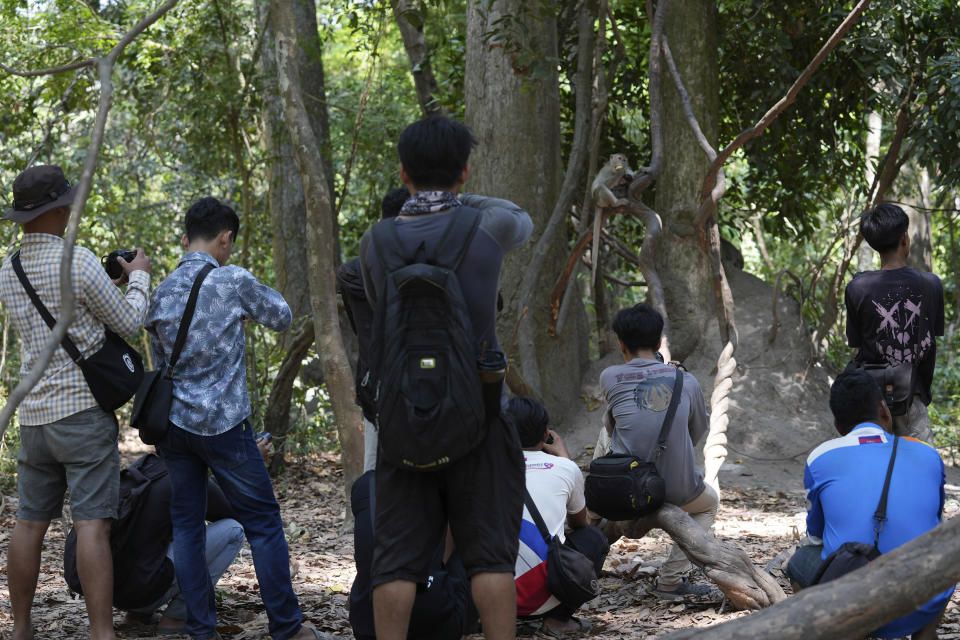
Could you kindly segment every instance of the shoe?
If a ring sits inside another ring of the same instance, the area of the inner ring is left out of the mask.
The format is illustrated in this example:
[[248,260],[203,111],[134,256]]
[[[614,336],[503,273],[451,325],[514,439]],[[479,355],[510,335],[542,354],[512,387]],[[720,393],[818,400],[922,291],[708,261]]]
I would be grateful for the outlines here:
[[690,582],[688,578],[684,578],[678,587],[673,590],[666,590],[659,587],[653,589],[651,593],[661,599],[675,601],[698,598],[702,599],[707,598],[717,600],[722,600],[723,596],[721,592],[715,586],[703,584],[694,584]]

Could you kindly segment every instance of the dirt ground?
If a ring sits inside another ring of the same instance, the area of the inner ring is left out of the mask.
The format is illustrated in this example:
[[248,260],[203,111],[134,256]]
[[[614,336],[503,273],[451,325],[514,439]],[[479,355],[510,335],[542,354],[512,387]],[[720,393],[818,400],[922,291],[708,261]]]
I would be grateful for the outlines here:
[[[275,484],[291,549],[295,585],[307,620],[322,630],[347,638],[351,637],[347,615],[347,595],[354,576],[352,535],[342,533],[346,508],[342,495],[340,460],[333,454],[303,460]],[[730,610],[726,603],[708,602],[674,605],[650,596],[658,565],[668,553],[669,538],[657,529],[641,540],[622,539],[613,545],[604,568],[601,595],[585,607],[581,617],[594,625],[589,637],[603,639],[626,638],[653,638],[677,629],[707,626],[747,614]],[[715,531],[717,536],[742,548],[758,566],[764,567],[789,548],[805,529],[802,491],[784,492],[748,484],[758,476],[739,476],[740,483],[726,482]],[[61,577],[64,530],[56,521],[48,534],[44,548],[40,580],[34,607],[34,618],[38,639],[88,638],[83,601],[71,595]],[[226,639],[266,638],[266,618],[257,593],[257,582],[247,548],[217,585],[220,633]],[[6,548],[14,521],[15,496],[6,495],[0,519],[0,574],[5,574]],[[942,639],[960,639],[960,596],[954,596],[940,630]],[[12,626],[5,575],[0,576],[0,638],[9,638]],[[151,627],[122,625],[123,615],[117,611],[115,618],[119,638],[156,638]],[[948,490],[947,517],[960,513],[960,487],[951,485]],[[518,623],[520,637],[543,638],[537,622]],[[124,446],[124,459],[131,460],[140,453],[130,438]],[[780,571],[773,570],[783,587],[790,590]],[[735,471],[722,474],[732,481]]]
[[[715,529],[717,536],[744,549],[758,567],[767,567],[804,535],[803,463],[809,450],[834,434],[828,407],[829,374],[812,362],[809,332],[799,321],[796,301],[782,295],[777,309],[781,320],[775,341],[771,343],[771,287],[750,275],[733,269],[728,273],[737,305],[736,317],[740,338],[728,429],[728,457],[719,477],[723,495]],[[296,587],[307,620],[324,631],[351,638],[347,615],[348,594],[354,575],[352,534],[343,534],[347,507],[343,499],[340,461],[337,455],[321,455],[296,462],[275,486],[286,524]],[[581,616],[593,625],[590,637],[603,639],[626,638],[653,638],[681,628],[704,627],[747,614],[733,611],[722,601],[681,604],[664,603],[650,595],[659,563],[666,557],[670,540],[657,529],[641,540],[621,540],[613,545],[603,571],[601,596],[586,605]],[[61,576],[64,527],[55,522],[47,536],[34,611],[37,639],[88,638],[83,602],[69,593]],[[218,584],[220,634],[227,639],[265,638],[267,626],[249,553],[246,548]],[[555,424],[585,468],[599,429],[599,372],[617,359],[612,357],[594,364],[585,374],[582,397]],[[715,329],[707,331],[699,349],[684,362],[702,384],[706,398],[712,392],[719,342]],[[0,510],[0,575],[5,573],[7,547],[16,508],[16,495],[5,495]],[[954,595],[939,631],[942,640],[960,639],[960,596]],[[960,469],[947,467],[947,519],[960,514]],[[0,577],[0,639],[9,638],[12,626],[5,574]],[[122,626],[123,615],[115,616],[119,638],[154,638],[152,627]],[[146,450],[128,429],[121,449],[127,463]],[[538,622],[519,622],[519,636],[541,638]],[[790,590],[779,569],[770,568],[785,589]]]

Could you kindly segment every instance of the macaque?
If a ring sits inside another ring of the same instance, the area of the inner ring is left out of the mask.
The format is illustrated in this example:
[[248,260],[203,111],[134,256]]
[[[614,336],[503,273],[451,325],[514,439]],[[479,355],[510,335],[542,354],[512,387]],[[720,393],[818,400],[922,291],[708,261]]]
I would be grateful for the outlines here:
[[593,225],[593,242],[591,251],[592,273],[592,281],[596,287],[599,262],[600,244],[600,234],[602,223],[602,209],[610,207],[619,207],[628,205],[628,200],[617,195],[614,191],[623,192],[632,179],[627,159],[623,154],[617,153],[611,155],[608,161],[598,172],[592,183],[591,190],[595,207]]

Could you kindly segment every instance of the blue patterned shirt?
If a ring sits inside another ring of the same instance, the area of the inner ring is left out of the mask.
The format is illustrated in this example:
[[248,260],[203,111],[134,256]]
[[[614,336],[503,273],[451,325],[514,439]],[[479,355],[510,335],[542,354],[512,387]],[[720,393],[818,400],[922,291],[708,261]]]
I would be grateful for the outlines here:
[[[230,265],[214,269],[208,274],[201,287],[194,316],[182,351],[174,372],[174,397],[169,420],[186,431],[200,435],[216,435],[227,431],[247,418],[251,412],[246,383],[244,320],[251,320],[276,331],[283,331],[291,327],[292,315],[288,305],[280,293],[262,284],[249,272],[241,267]],[[156,368],[169,360],[193,282],[204,264],[218,264],[212,256],[203,252],[190,252],[183,257],[177,269],[156,288],[152,295],[145,326],[151,338],[151,351]]]

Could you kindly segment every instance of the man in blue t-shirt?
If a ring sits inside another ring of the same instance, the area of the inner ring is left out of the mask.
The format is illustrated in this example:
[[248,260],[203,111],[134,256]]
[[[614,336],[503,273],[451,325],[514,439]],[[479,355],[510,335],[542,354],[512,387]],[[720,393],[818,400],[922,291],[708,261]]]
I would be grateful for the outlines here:
[[[807,533],[812,544],[800,547],[788,563],[786,571],[795,589],[810,586],[822,561],[846,542],[874,543],[874,514],[880,499],[894,443],[892,419],[878,386],[872,377],[862,370],[849,370],[838,376],[831,390],[830,406],[835,418],[835,426],[841,437],[827,441],[816,448],[807,459],[804,481],[808,500]],[[940,523],[944,499],[944,467],[939,455],[931,446],[913,437],[901,437],[889,486],[885,523],[879,537],[879,551],[885,553],[923,534]],[[886,624],[872,633],[872,637],[897,638],[912,634],[914,640],[935,639],[937,624],[953,591],[952,586],[909,614]]]

